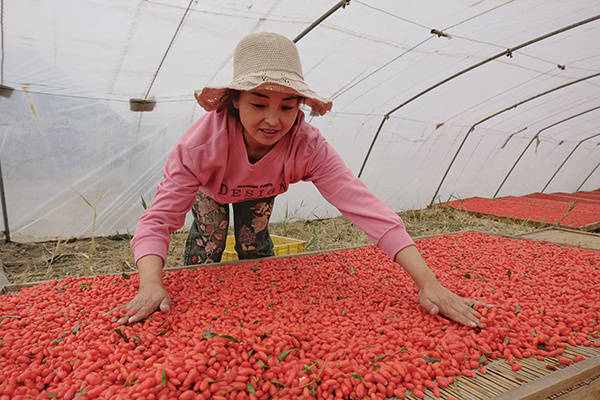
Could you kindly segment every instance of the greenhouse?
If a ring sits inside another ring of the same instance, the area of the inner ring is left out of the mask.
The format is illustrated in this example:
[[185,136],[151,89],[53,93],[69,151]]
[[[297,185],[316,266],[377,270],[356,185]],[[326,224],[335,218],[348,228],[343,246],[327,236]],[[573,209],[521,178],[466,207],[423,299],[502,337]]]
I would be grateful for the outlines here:
[[[543,0],[420,1],[358,0],[325,1],[71,0],[0,0],[0,281],[0,398],[215,399],[599,399],[600,391],[600,2]],[[156,268],[164,300],[147,307],[139,298],[153,264]],[[263,57],[259,46],[245,52],[242,43],[274,46],[270,55],[252,65],[251,56]],[[248,86],[253,73],[263,81]]]

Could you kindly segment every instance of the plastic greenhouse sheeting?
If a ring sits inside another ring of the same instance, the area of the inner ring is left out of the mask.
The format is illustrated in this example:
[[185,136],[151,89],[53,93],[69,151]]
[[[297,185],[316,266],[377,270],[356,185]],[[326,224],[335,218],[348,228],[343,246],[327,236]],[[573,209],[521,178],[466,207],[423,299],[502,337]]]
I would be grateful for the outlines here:
[[[306,80],[319,94],[333,99],[333,111],[322,117],[308,116],[358,176],[377,129],[384,122],[360,175],[368,187],[395,211],[426,207],[430,202],[476,196],[493,197],[516,160],[520,159],[497,194],[503,196],[539,192],[570,152],[579,146],[546,188],[546,192],[570,192],[600,188],[599,151],[600,136],[578,143],[600,132],[600,4],[599,0],[459,1],[397,1],[351,0],[297,42]],[[176,141],[203,112],[193,99],[193,91],[207,85],[225,84],[231,80],[233,47],[245,34],[260,31],[275,31],[292,39],[338,2],[314,1],[62,0],[2,0],[2,84],[14,89],[10,97],[0,97],[0,157],[10,232],[13,241],[132,232],[143,209],[142,198],[150,204],[166,158]],[[320,218],[338,215],[337,210],[323,200],[311,183],[299,183],[276,200],[273,222],[287,218]],[[157,103],[153,112],[131,112],[129,98],[153,98]],[[484,63],[488,58],[569,26],[574,26]],[[476,67],[434,88],[439,83],[479,63]]]

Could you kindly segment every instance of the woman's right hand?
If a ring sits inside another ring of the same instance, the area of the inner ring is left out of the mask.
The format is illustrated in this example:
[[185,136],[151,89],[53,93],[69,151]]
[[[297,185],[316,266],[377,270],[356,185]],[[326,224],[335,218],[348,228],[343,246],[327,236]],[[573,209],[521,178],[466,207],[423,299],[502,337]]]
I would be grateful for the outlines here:
[[141,286],[135,297],[126,304],[117,307],[110,311],[109,313],[119,310],[125,310],[125,314],[122,318],[113,317],[113,320],[120,324],[132,323],[140,321],[144,319],[157,310],[164,312],[169,312],[171,303],[169,295],[161,282],[146,284]]

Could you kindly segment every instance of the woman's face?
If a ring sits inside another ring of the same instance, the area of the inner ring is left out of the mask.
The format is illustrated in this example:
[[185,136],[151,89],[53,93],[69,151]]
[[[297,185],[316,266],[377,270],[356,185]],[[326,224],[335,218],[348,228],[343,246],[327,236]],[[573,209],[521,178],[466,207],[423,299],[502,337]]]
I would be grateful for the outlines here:
[[240,119],[244,129],[244,136],[249,154],[255,157],[261,157],[286,134],[290,131],[298,115],[300,97],[293,94],[262,89],[248,91],[242,91],[238,99],[233,99],[233,106],[239,110]]

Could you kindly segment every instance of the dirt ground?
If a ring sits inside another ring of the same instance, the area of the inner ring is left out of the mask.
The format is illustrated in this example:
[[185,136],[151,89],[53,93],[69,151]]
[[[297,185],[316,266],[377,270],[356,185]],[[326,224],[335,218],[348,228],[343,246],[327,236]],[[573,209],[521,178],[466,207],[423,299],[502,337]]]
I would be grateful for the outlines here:
[[[129,246],[130,236],[118,235],[118,236],[75,239],[34,243],[8,243],[0,242],[0,266],[11,284],[57,279],[72,276],[88,276],[113,273],[134,272],[133,256]],[[413,238],[462,231],[480,231],[494,234],[513,235],[534,231],[540,227],[526,222],[507,219],[495,219],[480,217],[450,208],[432,207],[420,210],[411,210],[399,213]],[[371,244],[366,235],[343,217],[329,219],[306,221],[292,221],[269,224],[269,230],[273,234],[304,240],[307,244],[307,251],[330,250]],[[179,266],[183,264],[183,252],[187,231],[182,230],[173,233],[168,258],[167,266]]]

